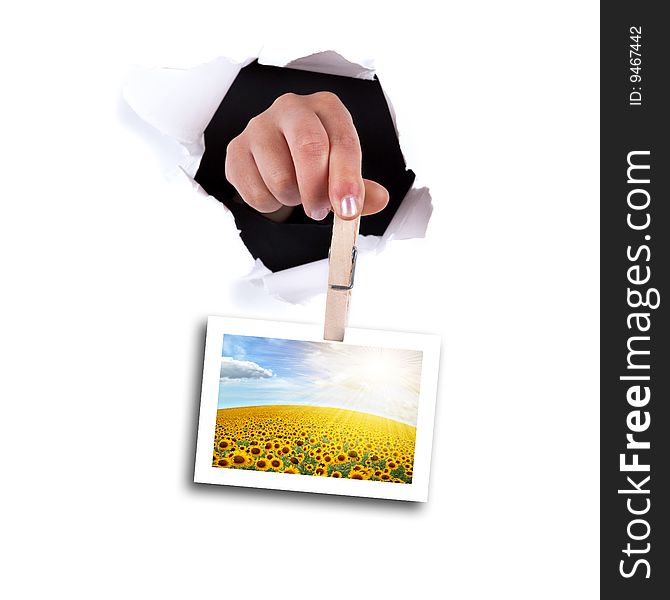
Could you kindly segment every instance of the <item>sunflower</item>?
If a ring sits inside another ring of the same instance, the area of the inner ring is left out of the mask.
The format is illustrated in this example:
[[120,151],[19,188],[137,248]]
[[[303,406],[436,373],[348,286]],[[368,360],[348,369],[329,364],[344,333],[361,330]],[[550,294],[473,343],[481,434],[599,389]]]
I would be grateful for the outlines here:
[[304,474],[339,477],[411,482],[413,471],[415,429],[389,428],[387,423],[377,417],[352,414],[344,431],[336,422],[342,423],[331,410],[320,407],[249,407],[218,410],[213,443],[213,466],[217,467],[220,459],[235,467],[284,472],[293,469]]
[[336,478],[340,478],[342,477],[342,473],[339,471],[333,471],[333,474],[332,472],[331,477]]
[[225,451],[229,449],[232,445],[232,444],[229,440],[223,439],[225,440],[221,440],[218,444],[218,448]]
[[240,467],[246,466],[252,464],[252,460],[246,452],[238,451],[233,454],[231,461],[231,466]]
[[225,458],[222,458],[214,462],[214,466],[225,468],[231,466],[231,462],[230,460]]
[[298,469],[294,467],[289,467],[283,471],[283,473],[290,474],[298,474],[300,473]]

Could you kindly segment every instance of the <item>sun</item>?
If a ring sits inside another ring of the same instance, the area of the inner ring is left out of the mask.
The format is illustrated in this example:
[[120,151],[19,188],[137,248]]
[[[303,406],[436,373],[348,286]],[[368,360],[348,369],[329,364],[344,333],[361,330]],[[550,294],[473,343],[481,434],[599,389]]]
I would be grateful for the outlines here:
[[421,359],[419,353],[408,351],[404,351],[381,348],[364,348],[355,353],[351,358],[350,363],[346,371],[346,383],[352,386],[367,389],[403,390],[418,393],[419,386]]
[[420,383],[422,354],[416,351],[373,347],[341,348],[319,359],[313,366],[318,375],[312,382],[316,390],[310,399],[315,403],[326,406],[340,407],[379,415],[411,424],[415,423]]
[[402,367],[402,365],[396,356],[387,354],[373,350],[372,352],[362,355],[361,367],[365,372],[367,379],[374,381],[383,381],[394,373],[397,369]]

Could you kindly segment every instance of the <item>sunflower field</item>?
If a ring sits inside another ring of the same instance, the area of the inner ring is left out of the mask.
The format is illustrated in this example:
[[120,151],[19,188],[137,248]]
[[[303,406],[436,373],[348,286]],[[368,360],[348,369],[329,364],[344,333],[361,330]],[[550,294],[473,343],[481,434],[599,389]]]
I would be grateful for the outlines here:
[[243,469],[315,476],[391,482],[408,484],[412,482],[416,427],[386,418],[351,410],[308,406],[274,405],[219,409],[217,415],[212,466],[222,468]]

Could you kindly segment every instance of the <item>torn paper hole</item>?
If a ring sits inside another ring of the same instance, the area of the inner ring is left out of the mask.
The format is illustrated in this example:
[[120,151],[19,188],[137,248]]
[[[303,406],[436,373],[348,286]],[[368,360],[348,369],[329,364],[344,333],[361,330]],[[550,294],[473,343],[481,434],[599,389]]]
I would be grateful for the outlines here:
[[[240,70],[257,59],[261,64],[301,69],[337,75],[366,79],[372,79],[375,73],[372,61],[368,59],[350,60],[331,50],[317,52],[304,57],[290,58],[264,48],[257,57],[250,57],[239,62],[223,57],[189,69],[160,68],[136,69],[129,74],[123,90],[123,99],[140,118],[164,135],[170,143],[178,142],[184,149],[184,157],[176,167],[202,192],[206,194],[194,179],[204,152],[204,131]],[[273,273],[257,260],[247,279],[251,284],[263,289],[270,295],[291,303],[303,303],[326,290],[328,265],[325,259]],[[383,236],[360,236],[358,261],[370,261],[388,245],[402,240],[424,237],[432,211],[431,197],[427,187],[414,187],[407,193]],[[394,109],[386,96],[393,122],[398,132]],[[233,218],[227,208],[222,204],[222,208]]]

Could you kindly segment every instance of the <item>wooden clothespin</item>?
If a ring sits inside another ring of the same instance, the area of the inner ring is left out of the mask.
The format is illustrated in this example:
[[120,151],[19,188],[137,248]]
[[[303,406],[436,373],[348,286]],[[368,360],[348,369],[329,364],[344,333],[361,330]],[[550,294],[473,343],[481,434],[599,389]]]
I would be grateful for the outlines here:
[[347,325],[350,299],[353,286],[357,256],[357,243],[360,221],[360,216],[353,220],[343,220],[335,214],[334,218],[331,245],[329,255],[329,269],[325,316],[324,339],[334,341],[343,341],[345,329]]

